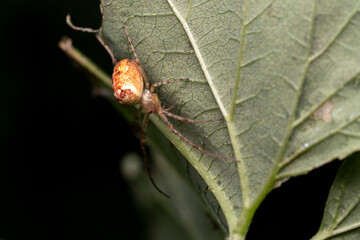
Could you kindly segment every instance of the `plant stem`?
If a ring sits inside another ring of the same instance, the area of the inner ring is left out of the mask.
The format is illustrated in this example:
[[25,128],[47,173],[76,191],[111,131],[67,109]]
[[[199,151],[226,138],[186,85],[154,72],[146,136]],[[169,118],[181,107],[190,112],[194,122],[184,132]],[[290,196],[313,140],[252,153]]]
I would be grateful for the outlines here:
[[86,69],[98,79],[107,86],[110,87],[112,86],[112,81],[110,77],[103,71],[93,62],[79,51],[79,50],[73,47],[71,39],[67,37],[63,37],[60,41],[58,45],[67,55]]

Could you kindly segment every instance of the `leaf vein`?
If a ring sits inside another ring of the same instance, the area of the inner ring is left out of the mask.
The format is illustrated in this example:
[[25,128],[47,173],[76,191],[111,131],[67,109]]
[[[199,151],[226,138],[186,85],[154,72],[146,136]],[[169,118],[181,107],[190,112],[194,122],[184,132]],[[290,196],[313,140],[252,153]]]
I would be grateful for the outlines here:
[[360,69],[359,71],[355,73],[355,74],[342,84],[342,86],[341,86],[334,91],[330,93],[330,94],[317,104],[314,104],[310,110],[305,114],[304,114],[296,120],[294,121],[293,126],[294,128],[301,124],[302,123],[310,116],[321,106],[330,99],[338,93],[349,83],[355,79],[359,76],[360,76]]
[[337,128],[331,131],[330,130],[328,134],[326,134],[312,143],[307,145],[307,146],[302,148],[289,157],[288,159],[280,164],[281,167],[283,167],[287,165],[292,161],[298,156],[312,148],[318,144],[322,142],[326,139],[336,134],[343,134],[340,130],[348,126],[354,122],[357,121],[360,116],[360,112],[359,114],[352,116],[353,117]]
[[345,30],[347,25],[348,25],[358,12],[359,11],[360,3],[358,6],[354,8],[354,10],[349,17],[342,25],[338,30],[333,36],[330,40],[327,45],[326,45],[319,51],[312,56],[310,58],[310,62],[314,61],[315,60],[326,52],[326,50],[330,48],[343,31]]

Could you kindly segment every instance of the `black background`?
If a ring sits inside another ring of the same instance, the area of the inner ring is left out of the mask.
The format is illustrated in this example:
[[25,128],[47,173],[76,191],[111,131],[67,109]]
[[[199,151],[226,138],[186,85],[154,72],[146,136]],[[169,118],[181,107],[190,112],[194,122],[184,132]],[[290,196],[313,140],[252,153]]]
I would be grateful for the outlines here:
[[[127,124],[106,100],[99,97],[94,97],[89,79],[86,73],[79,71],[56,45],[63,35],[69,35],[78,47],[105,70],[111,74],[112,65],[109,57],[94,37],[89,34],[74,31],[65,24],[65,15],[70,12],[76,25],[95,28],[99,28],[101,19],[98,0],[65,0],[61,1],[21,0],[16,1],[4,0],[1,6],[1,79],[0,94],[1,106],[0,201],[0,238],[7,239],[145,239],[144,232],[148,219],[141,219],[140,214],[134,205],[128,187],[119,172],[119,160],[127,151],[138,151],[138,140],[134,137]],[[336,161],[307,175],[293,179],[271,193],[261,206],[255,216],[249,232],[248,239],[308,239],[318,230],[327,195],[340,163]]]

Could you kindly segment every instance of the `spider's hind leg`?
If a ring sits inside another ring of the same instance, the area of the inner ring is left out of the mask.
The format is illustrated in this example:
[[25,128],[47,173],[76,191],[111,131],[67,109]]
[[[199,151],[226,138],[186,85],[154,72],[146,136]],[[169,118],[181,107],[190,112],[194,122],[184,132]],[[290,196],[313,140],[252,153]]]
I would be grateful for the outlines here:
[[141,133],[142,135],[141,131],[142,131],[138,124],[140,116],[143,110],[142,106],[140,105],[135,116],[131,125],[132,130],[135,136],[139,139],[141,139]]
[[181,138],[184,141],[194,148],[210,156],[215,158],[222,159],[226,160],[230,162],[237,161],[237,160],[228,157],[217,155],[205,150],[191,141],[183,135],[177,130],[173,127],[173,126],[169,121],[165,115],[160,109],[158,112],[158,114],[162,120],[174,134]]
[[152,174],[151,170],[147,153],[145,145],[146,135],[146,131],[149,119],[149,115],[147,112],[144,116],[142,124],[140,141],[140,145],[143,155],[143,157],[145,165],[149,178],[151,182],[158,192],[159,192],[163,195],[168,198],[170,198],[170,196],[164,193],[156,184],[152,176]]

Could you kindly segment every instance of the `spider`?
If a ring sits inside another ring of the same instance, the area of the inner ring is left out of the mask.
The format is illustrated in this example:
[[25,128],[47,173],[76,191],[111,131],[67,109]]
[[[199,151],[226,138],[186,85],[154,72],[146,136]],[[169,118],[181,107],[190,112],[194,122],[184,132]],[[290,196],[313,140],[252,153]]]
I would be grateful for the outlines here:
[[159,189],[152,177],[151,171],[145,146],[146,134],[150,114],[157,114],[160,118],[171,131],[180,138],[194,148],[214,158],[223,159],[230,161],[236,161],[234,159],[214,154],[207,151],[195,144],[175,129],[168,119],[170,117],[181,121],[197,123],[216,122],[220,120],[195,120],[178,116],[169,112],[174,106],[165,109],[161,105],[158,95],[154,92],[156,87],[172,83],[190,80],[187,78],[183,78],[150,84],[133,45],[124,23],[123,26],[127,39],[136,60],[124,59],[118,62],[110,49],[105,43],[99,33],[100,29],[96,30],[86,28],[78,27],[72,24],[69,14],[66,18],[67,24],[72,28],[80,31],[94,33],[98,40],[107,51],[112,59],[114,65],[115,65],[112,77],[112,83],[115,99],[121,104],[133,105],[140,104],[138,111],[134,118],[133,125],[138,130],[138,121],[140,116],[143,111],[145,112],[143,119],[139,139],[140,137],[140,144],[146,169],[151,182],[153,185],[160,193],[169,198],[169,196]]
[[[141,104],[134,119],[133,125],[138,127],[138,120],[143,110],[145,112],[141,126],[140,145],[144,158],[145,165],[150,179],[155,188],[161,193],[167,197],[170,197],[159,189],[152,177],[145,145],[146,133],[150,114],[157,114],[160,118],[173,133],[194,148],[212,157],[221,159],[232,160],[232,159],[214,154],[205,150],[192,142],[173,127],[172,123],[169,122],[168,117],[169,117],[186,122],[201,123],[219,121],[217,120],[195,120],[178,116],[169,112],[173,107],[165,109],[162,107],[158,95],[154,92],[156,87],[172,83],[190,80],[187,78],[182,78],[155,83],[150,85],[149,81],[140,61],[125,25],[123,23],[124,30],[128,41],[135,58],[135,60],[126,59],[122,60],[115,65],[112,77],[112,83],[115,99],[122,104],[131,104],[129,105]],[[114,56],[111,56],[114,62]]]

